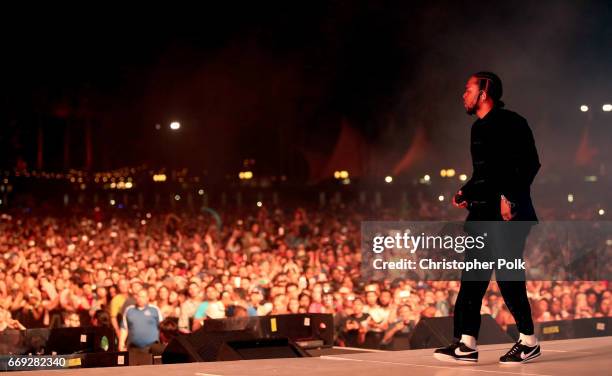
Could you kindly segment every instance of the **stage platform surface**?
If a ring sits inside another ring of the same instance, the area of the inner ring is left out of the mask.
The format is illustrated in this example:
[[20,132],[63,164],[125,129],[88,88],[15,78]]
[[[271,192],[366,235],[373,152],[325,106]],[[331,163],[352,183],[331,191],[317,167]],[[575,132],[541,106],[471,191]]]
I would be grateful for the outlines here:
[[338,376],[351,375],[418,376],[425,375],[429,376],[518,375],[532,376],[587,375],[612,375],[612,337],[593,338],[551,341],[542,342],[543,355],[529,363],[521,365],[500,365],[497,359],[508,350],[510,345],[480,345],[479,362],[475,364],[460,364],[440,362],[433,358],[431,349],[388,352],[374,352],[330,355],[306,358],[251,360],[144,366],[20,372],[12,372],[8,375],[34,375],[43,374],[53,376],[91,376],[102,375],[125,376],[129,375],[142,376],[162,375],[167,376],[187,375],[192,376],[228,376],[232,375],[259,376],[285,375],[294,376],[312,376],[321,375]]

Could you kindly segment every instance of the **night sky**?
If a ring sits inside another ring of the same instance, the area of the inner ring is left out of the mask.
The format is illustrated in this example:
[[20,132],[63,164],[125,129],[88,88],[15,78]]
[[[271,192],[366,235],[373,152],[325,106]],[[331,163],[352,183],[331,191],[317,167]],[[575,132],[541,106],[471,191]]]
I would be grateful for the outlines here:
[[[535,133],[545,173],[560,174],[572,163],[586,125],[593,148],[599,149],[592,166],[611,165],[609,147],[612,113],[602,113],[601,104],[612,102],[612,7],[609,2],[566,1],[510,2],[399,1],[259,2],[248,1],[196,8],[148,9],[100,8],[27,12],[3,11],[1,26],[2,58],[0,64],[0,141],[3,168],[14,167],[19,156],[35,169],[38,125],[44,129],[44,169],[63,170],[65,130],[70,129],[69,167],[84,168],[84,123],[93,124],[94,171],[139,164],[181,166],[217,174],[238,171],[244,158],[254,158],[261,173],[299,175],[306,169],[306,154],[324,156],[331,155],[343,122],[356,130],[381,160],[397,161],[408,149],[418,127],[426,129],[428,148],[416,170],[454,164],[464,169],[469,165],[469,126],[473,121],[464,112],[460,98],[466,78],[475,71],[490,70],[498,73],[504,82],[506,106],[527,118]],[[166,129],[172,120],[181,121],[182,129],[175,134]],[[585,115],[579,111],[580,104],[588,104],[592,111]]]

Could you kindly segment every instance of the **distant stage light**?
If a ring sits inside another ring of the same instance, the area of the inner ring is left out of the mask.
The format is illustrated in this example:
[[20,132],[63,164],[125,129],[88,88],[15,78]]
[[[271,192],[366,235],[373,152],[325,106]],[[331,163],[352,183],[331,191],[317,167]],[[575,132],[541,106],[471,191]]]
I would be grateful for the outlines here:
[[257,207],[262,207],[263,205],[261,201],[259,201],[256,203]]
[[601,216],[605,215],[605,210],[603,209],[599,209],[598,214]]
[[604,112],[608,112],[612,111],[612,104],[604,104],[602,107],[602,108]]
[[198,195],[200,195],[200,196],[204,195],[204,191],[205,190],[202,189],[198,190]]
[[385,182],[389,184],[393,182],[393,177],[391,176],[386,176],[385,178]]
[[425,175],[423,179],[424,181],[429,182],[431,178],[430,179],[430,175]]
[[445,197],[443,195],[439,195],[441,196],[438,196],[438,200],[441,202],[444,201]]
[[447,171],[446,169],[442,169],[440,172],[440,176],[442,177],[446,177],[447,175]]
[[572,194],[568,194],[567,199],[569,203],[572,203],[574,200],[574,195]]
[[116,201],[113,199],[110,200],[110,205],[113,206],[116,204]]
[[586,105],[582,105],[581,104],[580,109],[583,112],[587,112],[589,109],[590,108]]
[[460,181],[466,181],[467,179],[467,175],[465,174],[461,174],[459,177]]
[[153,175],[153,181],[156,182],[165,182],[167,180],[167,176],[164,174],[157,174]]
[[177,195],[174,196],[174,198],[177,202],[178,201],[181,199],[181,196],[177,194]]
[[181,125],[180,123],[175,121],[170,124],[170,129],[175,130],[176,130],[180,129]]

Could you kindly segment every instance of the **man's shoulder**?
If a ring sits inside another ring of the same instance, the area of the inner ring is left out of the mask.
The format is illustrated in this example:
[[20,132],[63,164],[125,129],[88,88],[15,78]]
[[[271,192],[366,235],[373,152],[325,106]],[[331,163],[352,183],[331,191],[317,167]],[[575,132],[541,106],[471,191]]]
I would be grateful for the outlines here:
[[519,114],[513,111],[505,109],[498,109],[498,120],[499,118],[503,129],[507,131],[517,132],[522,134],[530,130],[527,120]]
[[136,306],[134,305],[130,305],[128,306],[127,306],[124,312],[125,312],[125,316],[127,316],[133,312],[137,311],[135,309]]
[[509,110],[504,108],[500,108],[499,110],[498,108],[498,116],[502,118],[510,121],[514,123],[526,123],[526,119],[515,111]]

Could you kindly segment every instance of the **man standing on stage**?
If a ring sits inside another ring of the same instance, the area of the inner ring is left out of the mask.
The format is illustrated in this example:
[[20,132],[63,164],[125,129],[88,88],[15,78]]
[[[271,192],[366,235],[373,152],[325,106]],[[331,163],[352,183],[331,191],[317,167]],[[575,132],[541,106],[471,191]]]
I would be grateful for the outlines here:
[[[530,186],[540,167],[539,160],[532,133],[525,119],[513,112],[503,109],[504,103],[500,100],[503,92],[500,78],[492,72],[480,72],[471,76],[467,82],[463,96],[464,106],[468,114],[478,116],[471,129],[471,149],[473,172],[471,179],[458,191],[453,200],[454,206],[469,209],[469,214],[466,220],[466,230],[479,228],[489,232],[487,256],[495,255],[507,258],[522,258],[525,241],[532,225],[538,220],[530,196]],[[446,347],[435,350],[434,356],[439,360],[461,362],[476,362],[478,358],[477,341],[480,324],[480,308],[493,271],[482,271],[462,272],[462,280],[454,311],[454,337],[458,340]],[[524,270],[508,275],[504,270],[496,270],[496,279],[505,302],[516,321],[520,334],[519,340],[499,361],[503,364],[521,364],[541,355],[540,347],[534,333],[534,327],[526,291]]]

